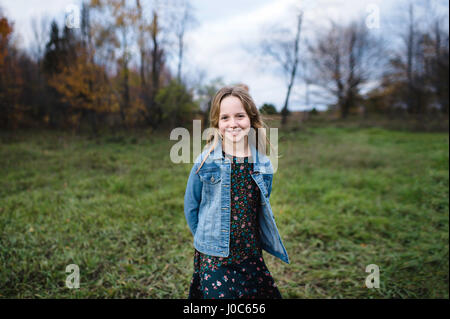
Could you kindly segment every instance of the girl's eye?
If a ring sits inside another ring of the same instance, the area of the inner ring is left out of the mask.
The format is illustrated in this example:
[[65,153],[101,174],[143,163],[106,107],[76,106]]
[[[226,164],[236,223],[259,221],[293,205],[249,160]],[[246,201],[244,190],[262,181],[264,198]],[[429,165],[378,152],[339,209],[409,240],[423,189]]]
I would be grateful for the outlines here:
[[223,116],[221,119],[223,120],[227,118],[227,116]]

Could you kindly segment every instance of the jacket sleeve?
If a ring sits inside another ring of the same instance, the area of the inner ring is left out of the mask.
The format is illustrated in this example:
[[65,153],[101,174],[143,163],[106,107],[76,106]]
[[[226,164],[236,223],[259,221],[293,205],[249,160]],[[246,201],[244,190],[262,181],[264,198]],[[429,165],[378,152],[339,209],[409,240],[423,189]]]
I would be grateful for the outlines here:
[[271,163],[272,162],[269,162],[269,166],[266,174],[263,175],[263,178],[266,185],[268,194],[267,196],[269,199],[272,191],[272,187],[273,177],[274,176],[273,171],[273,167]]
[[268,175],[271,176],[267,179],[268,189],[268,197],[269,199],[272,191],[272,190],[273,174]]
[[198,163],[195,163],[192,168],[189,176],[186,188],[184,200],[184,211],[186,220],[189,227],[194,236],[196,231],[198,222],[198,214],[201,201],[202,186],[202,182],[199,177],[196,171],[199,165]]

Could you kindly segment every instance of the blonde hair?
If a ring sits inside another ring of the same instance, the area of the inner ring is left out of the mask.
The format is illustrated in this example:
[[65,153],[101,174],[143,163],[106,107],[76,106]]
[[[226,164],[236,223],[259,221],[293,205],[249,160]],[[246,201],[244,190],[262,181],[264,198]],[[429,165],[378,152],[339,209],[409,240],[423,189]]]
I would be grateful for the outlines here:
[[226,86],[218,90],[212,100],[210,114],[210,128],[208,129],[212,131],[207,139],[207,145],[211,144],[208,153],[202,161],[196,173],[199,171],[203,164],[217,144],[219,140],[223,138],[219,130],[220,104],[225,97],[232,96],[239,98],[244,107],[245,111],[250,119],[250,126],[256,130],[256,147],[257,151],[263,150],[267,155],[267,150],[265,146],[269,145],[273,148],[264,130],[258,130],[259,128],[263,128],[267,129],[268,127],[264,122],[254,102],[247,89],[242,87],[240,84],[235,86]]
[[239,83],[234,86],[240,87],[244,89],[248,92],[249,92],[249,88],[248,85],[247,85],[243,83]]

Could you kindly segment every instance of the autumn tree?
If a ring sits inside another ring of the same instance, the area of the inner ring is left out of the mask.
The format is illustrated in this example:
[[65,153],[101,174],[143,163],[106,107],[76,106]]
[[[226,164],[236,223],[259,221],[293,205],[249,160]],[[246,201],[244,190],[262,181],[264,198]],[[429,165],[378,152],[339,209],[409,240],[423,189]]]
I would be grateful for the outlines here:
[[1,71],[3,71],[5,66],[6,57],[8,53],[9,43],[13,31],[13,27],[12,24],[7,18],[2,15],[0,10],[0,65]]
[[104,114],[118,111],[120,102],[111,90],[105,70],[91,61],[88,54],[82,49],[78,49],[78,55],[72,65],[64,67],[62,71],[51,78],[49,82],[51,86],[55,88],[61,96],[62,101],[68,104],[71,109],[72,123],[77,125],[79,130],[80,122],[87,120],[94,134],[98,134],[98,116]]
[[11,36],[13,31],[13,27],[11,23],[7,18],[2,15],[0,10],[0,111],[0,127],[7,127],[11,124],[9,122],[12,111],[12,106],[10,102],[10,86],[8,72],[10,68],[9,63],[9,44]]
[[[104,36],[108,32],[110,43],[113,43],[120,53],[120,57],[116,61],[119,67],[120,83],[120,93],[121,97],[120,106],[120,116],[124,125],[126,121],[126,113],[130,105],[130,85],[129,81],[130,73],[130,64],[131,56],[130,47],[133,43],[134,37],[133,27],[136,23],[137,15],[135,9],[130,3],[130,1],[122,0],[90,0],[90,8],[101,14],[102,21],[95,26],[100,30],[97,34]],[[100,39],[99,44],[108,44]]]
[[114,92],[104,65],[96,64],[95,57],[95,47],[92,40],[92,34],[89,7],[84,3],[81,14],[81,29],[77,32],[72,29],[65,27],[62,34],[59,34],[56,22],[52,24],[51,33],[44,61],[44,67],[47,71],[49,85],[57,94],[58,100],[65,108],[65,114],[68,122],[79,130],[81,123],[86,121],[94,134],[98,133],[99,120],[102,115],[119,111],[120,96]]
[[[133,0],[91,0],[89,4],[91,9],[95,10],[97,18],[95,25],[96,42],[99,46],[99,52],[108,45],[112,50],[112,61],[117,65],[111,65],[109,69],[117,70],[116,75],[120,87],[115,86],[121,97],[120,113],[123,122],[132,114],[138,114],[145,119],[148,125],[156,128],[160,122],[163,113],[160,107],[156,102],[156,96],[163,83],[163,79],[168,80],[166,76],[168,72],[165,68],[165,51],[162,44],[163,38],[159,10],[156,6],[151,6],[152,2]],[[132,61],[139,61],[139,88],[131,86],[131,77],[134,77],[135,70],[130,67]],[[136,53],[132,48],[138,48],[139,56],[136,60]],[[120,52],[117,58],[115,52]]]
[[50,31],[42,62],[42,68],[44,75],[45,85],[43,88],[45,93],[42,98],[42,104],[38,109],[45,122],[52,128],[63,125],[69,106],[61,97],[59,92],[53,86],[49,85],[52,78],[60,73],[75,62],[77,55],[77,50],[78,42],[77,35],[74,30],[67,27],[60,28],[57,22],[54,19],[51,24]]
[[19,122],[23,116],[23,106],[21,102],[21,97],[23,80],[18,63],[18,59],[20,58],[20,54],[11,43],[11,39],[13,32],[13,23],[5,17],[0,10],[0,127],[10,128],[14,128],[18,127]]
[[141,95],[142,100],[145,106],[145,111],[141,112],[149,126],[156,128],[161,121],[163,112],[160,105],[156,101],[156,97],[161,86],[162,76],[164,73],[165,53],[162,42],[163,36],[163,29],[161,23],[161,16],[160,14],[161,8],[156,6],[150,7],[148,2],[143,2],[136,0],[135,3],[137,15],[136,22],[137,43],[139,50],[140,63]]

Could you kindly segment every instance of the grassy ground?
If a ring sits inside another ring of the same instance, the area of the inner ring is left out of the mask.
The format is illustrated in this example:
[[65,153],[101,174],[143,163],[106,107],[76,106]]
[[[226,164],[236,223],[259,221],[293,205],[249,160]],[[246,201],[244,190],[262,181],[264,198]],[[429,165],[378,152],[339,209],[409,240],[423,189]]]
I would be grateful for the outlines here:
[[[56,132],[24,132],[13,135],[1,133],[0,156],[0,298],[183,298],[187,297],[193,266],[192,239],[183,215],[183,196],[191,164],[173,164],[169,158],[170,147],[176,142],[169,140],[168,134],[153,134],[137,133],[109,135],[93,139]],[[290,266],[265,253],[266,262],[285,298],[449,298],[449,133],[412,133],[373,128],[315,126],[279,132],[279,149],[281,156],[274,179],[271,201],[277,224],[291,260]],[[365,288],[366,267],[374,263],[380,268],[380,289]],[[80,269],[80,289],[68,289],[65,285],[68,264],[77,264]]]

